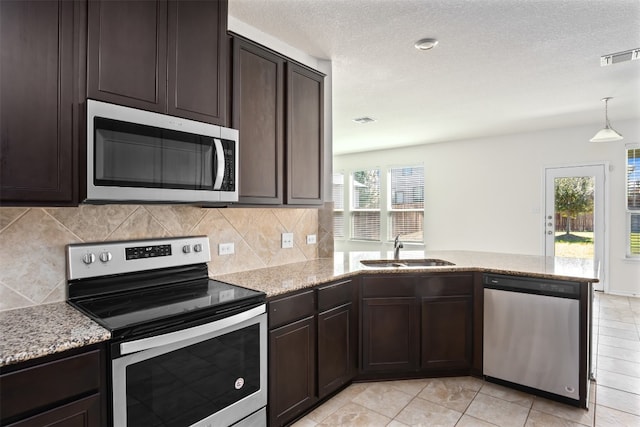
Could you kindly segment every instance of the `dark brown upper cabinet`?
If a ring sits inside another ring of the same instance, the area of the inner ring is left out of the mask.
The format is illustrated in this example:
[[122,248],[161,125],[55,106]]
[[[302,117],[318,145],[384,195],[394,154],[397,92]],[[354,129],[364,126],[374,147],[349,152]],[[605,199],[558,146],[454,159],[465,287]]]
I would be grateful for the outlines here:
[[88,9],[88,73],[87,93],[90,98],[132,107],[220,125],[226,125],[228,48],[227,25],[227,1],[159,0],[155,1],[90,1]]
[[289,62],[287,66],[287,146],[286,203],[294,205],[320,205],[323,200],[323,162],[324,152],[323,121],[324,99],[324,76],[302,66]]
[[323,141],[324,75],[294,62],[279,54],[243,38],[233,36],[233,63],[232,126],[240,131],[240,203],[250,204],[291,205],[318,205],[322,203],[324,146]]
[[86,32],[86,4],[82,2],[56,1],[3,1],[0,5],[0,200],[3,205],[72,205],[77,202],[77,184],[78,176],[80,100],[84,96],[85,68],[84,43]]
[[279,205],[283,203],[284,143],[284,111],[283,107],[284,87],[284,58],[248,41],[238,38],[233,38],[233,76],[232,127],[239,130],[241,137],[239,146],[240,152],[239,202],[250,204],[274,204]]

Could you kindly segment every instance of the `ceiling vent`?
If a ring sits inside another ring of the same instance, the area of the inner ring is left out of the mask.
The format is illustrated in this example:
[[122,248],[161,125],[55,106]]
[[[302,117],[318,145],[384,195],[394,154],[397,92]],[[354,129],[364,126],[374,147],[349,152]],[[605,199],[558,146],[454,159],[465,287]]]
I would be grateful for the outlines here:
[[617,63],[640,59],[640,48],[635,48],[637,49],[633,49],[621,52],[611,54],[600,57],[601,66],[607,66],[612,65]]
[[361,118],[356,118],[352,120],[355,122],[361,124],[365,124],[374,122],[377,120],[370,117],[359,117]]

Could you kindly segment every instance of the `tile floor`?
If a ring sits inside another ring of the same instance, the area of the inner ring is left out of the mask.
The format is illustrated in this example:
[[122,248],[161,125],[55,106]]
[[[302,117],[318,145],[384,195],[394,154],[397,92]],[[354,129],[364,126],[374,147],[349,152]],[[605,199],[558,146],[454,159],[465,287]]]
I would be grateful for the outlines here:
[[621,297],[596,293],[593,312],[594,338],[594,365],[597,375],[597,383],[591,385],[589,411],[562,404],[469,377],[378,382],[353,384],[294,424],[294,427],[337,426],[454,426],[458,427],[481,426],[545,426],[640,427],[640,298]]

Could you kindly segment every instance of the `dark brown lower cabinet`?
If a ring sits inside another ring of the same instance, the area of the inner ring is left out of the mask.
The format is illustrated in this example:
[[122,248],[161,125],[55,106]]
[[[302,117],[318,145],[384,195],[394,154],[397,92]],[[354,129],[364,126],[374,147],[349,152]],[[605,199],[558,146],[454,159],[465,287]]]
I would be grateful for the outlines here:
[[315,390],[316,348],[315,317],[311,316],[269,331],[269,351],[270,355],[269,368],[269,396],[270,426],[282,426],[313,405],[316,401]]
[[[415,297],[385,297],[381,298],[364,298],[362,305],[362,371],[367,372],[376,371],[399,372],[416,370],[418,361],[419,325],[418,309]],[[389,286],[394,286],[390,281]]]
[[471,273],[437,273],[416,278],[416,294],[420,298],[421,314],[421,370],[435,372],[439,370],[446,371],[456,370],[461,374],[468,374],[471,368],[473,355],[473,307],[474,277]]
[[431,297],[422,298],[421,311],[421,369],[469,369],[471,365],[472,349],[472,296],[461,296]]
[[358,324],[357,291],[356,281],[351,279],[323,285],[317,288],[318,312],[318,342],[318,397],[322,399],[351,381],[357,373],[358,355]]
[[100,425],[100,398],[98,393],[90,396],[56,408],[26,419],[7,425],[7,427],[87,427]]
[[0,371],[0,425],[21,426],[97,427],[106,425],[106,376],[107,370],[104,346],[100,344],[79,350],[73,350],[60,355],[22,363],[3,367]]

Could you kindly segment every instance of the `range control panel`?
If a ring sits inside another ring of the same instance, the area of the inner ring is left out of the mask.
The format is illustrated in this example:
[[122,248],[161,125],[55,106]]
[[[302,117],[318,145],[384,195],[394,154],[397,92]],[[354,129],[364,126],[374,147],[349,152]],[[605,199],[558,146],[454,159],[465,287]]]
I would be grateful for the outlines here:
[[190,237],[125,241],[102,242],[67,245],[67,279],[70,280],[103,276],[116,274],[136,272],[171,267],[182,266],[209,262],[211,258],[208,236],[196,236]]
[[171,245],[167,244],[162,245],[143,246],[137,247],[129,247],[125,248],[125,254],[126,260],[155,257],[168,256],[172,255]]

